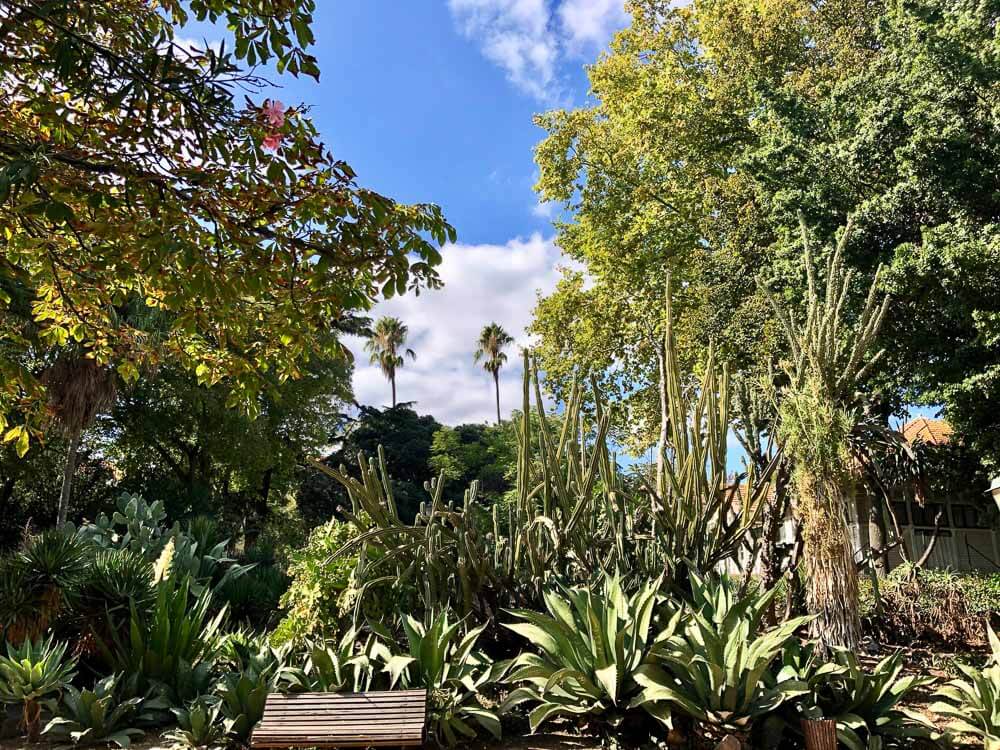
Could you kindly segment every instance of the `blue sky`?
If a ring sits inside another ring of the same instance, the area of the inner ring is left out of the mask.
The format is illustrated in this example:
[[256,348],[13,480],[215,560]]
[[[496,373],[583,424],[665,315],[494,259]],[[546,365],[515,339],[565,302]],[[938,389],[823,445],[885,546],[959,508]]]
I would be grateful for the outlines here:
[[[319,0],[314,25],[321,80],[272,76],[280,88],[270,94],[292,107],[304,102],[334,156],[350,162],[362,184],[404,202],[437,202],[458,232],[458,244],[444,248],[442,268],[445,289],[379,304],[373,314],[394,314],[408,323],[417,360],[407,364],[397,377],[400,400],[416,401],[416,408],[449,424],[488,420],[494,412],[492,381],[471,359],[480,327],[496,319],[521,343],[538,293],[550,291],[558,278],[559,254],[552,242],[551,207],[539,205],[532,187],[537,176],[531,151],[544,134],[532,123],[533,114],[556,107],[584,105],[588,96],[584,65],[594,60],[615,32],[629,21],[619,0]],[[359,340],[348,342],[358,357],[354,385],[359,402],[383,406],[391,399],[388,383],[365,359]],[[517,346],[511,348],[511,364],[502,379],[502,411],[520,405]],[[216,41],[223,35],[211,26],[191,26],[183,31],[186,37]]]
[[[535,113],[556,107],[579,106],[587,102],[586,66],[604,49],[615,31],[629,23],[620,0],[319,0],[314,27],[321,80],[272,76],[279,88],[270,94],[292,107],[306,103],[330,150],[353,165],[362,184],[405,202],[439,203],[458,232],[458,244],[445,247],[441,272],[446,288],[416,297],[409,295],[380,304],[373,313],[398,315],[410,326],[410,345],[419,355],[398,374],[399,398],[449,424],[495,419],[491,378],[471,361],[478,329],[493,319],[505,326],[520,344],[537,296],[554,288],[562,261],[552,241],[551,207],[540,206],[532,187],[537,175],[531,152],[544,133],[531,122]],[[359,341],[348,342],[358,357],[354,385],[359,402],[384,406],[390,399],[389,386],[379,372],[367,363]],[[507,413],[520,403],[520,370],[515,346],[502,381],[502,412]],[[183,32],[189,37],[217,41],[223,33],[213,27],[191,26]]]

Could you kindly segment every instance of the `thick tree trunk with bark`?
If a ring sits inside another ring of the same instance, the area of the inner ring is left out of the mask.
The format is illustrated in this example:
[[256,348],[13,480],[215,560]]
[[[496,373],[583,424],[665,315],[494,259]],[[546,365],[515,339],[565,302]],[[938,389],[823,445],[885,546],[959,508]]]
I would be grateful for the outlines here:
[[798,513],[802,521],[804,549],[804,561],[807,577],[807,606],[809,613],[817,616],[811,625],[812,635],[818,640],[820,650],[826,654],[833,645],[856,651],[861,638],[858,579],[847,521],[847,505],[853,499],[843,483],[834,478],[814,475],[801,469],[796,477]]
[[63,472],[63,477],[60,498],[57,513],[57,526],[61,526],[66,523],[71,496],[73,476],[75,472],[76,461],[80,438],[80,433],[76,432],[70,436]]

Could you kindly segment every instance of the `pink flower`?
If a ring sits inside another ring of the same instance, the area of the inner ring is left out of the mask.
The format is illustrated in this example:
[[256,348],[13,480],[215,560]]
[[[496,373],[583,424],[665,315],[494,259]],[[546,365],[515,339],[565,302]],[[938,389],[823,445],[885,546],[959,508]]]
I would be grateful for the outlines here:
[[266,100],[263,109],[264,116],[269,125],[274,128],[279,128],[283,126],[285,121],[285,113],[286,107],[282,102],[275,100]]
[[263,138],[262,145],[265,150],[276,151],[280,145],[282,140],[282,134],[278,133],[270,133]]

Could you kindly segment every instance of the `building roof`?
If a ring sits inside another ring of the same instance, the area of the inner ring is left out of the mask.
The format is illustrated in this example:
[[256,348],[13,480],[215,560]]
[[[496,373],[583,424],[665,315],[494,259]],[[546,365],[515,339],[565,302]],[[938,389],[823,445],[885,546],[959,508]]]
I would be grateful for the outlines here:
[[949,443],[954,430],[946,420],[928,419],[924,417],[920,417],[907,422],[902,429],[902,433],[907,442],[912,443],[919,441],[931,445],[943,445]]

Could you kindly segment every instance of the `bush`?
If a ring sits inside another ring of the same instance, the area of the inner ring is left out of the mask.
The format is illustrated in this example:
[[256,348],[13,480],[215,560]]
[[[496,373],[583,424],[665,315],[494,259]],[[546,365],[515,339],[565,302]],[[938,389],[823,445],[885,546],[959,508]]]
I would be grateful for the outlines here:
[[989,618],[1000,611],[1000,573],[958,573],[946,570],[915,570],[905,565],[896,568],[888,575],[880,579],[880,591],[883,601],[882,614],[878,613],[870,579],[861,579],[861,609],[867,630],[888,643],[909,646],[915,641],[951,644],[980,644],[986,641],[985,626]]
[[1000,639],[990,628],[988,631],[992,653],[991,661],[981,670],[962,664],[956,665],[965,678],[950,681],[935,694],[940,700],[932,706],[932,710],[946,717],[953,722],[953,726],[957,731],[981,738],[986,750],[1000,750]]
[[[513,662],[509,681],[523,685],[510,693],[502,707],[503,712],[526,701],[535,704],[528,717],[533,732],[548,718],[559,716],[588,716],[612,725],[620,723],[631,702],[640,689],[635,677],[653,644],[652,623],[660,580],[651,581],[635,595],[626,596],[617,577],[606,576],[598,586],[567,588],[545,593],[546,615],[525,609],[511,612],[523,622],[504,625],[537,647],[541,653],[522,653]],[[651,706],[653,712],[666,720],[668,713]],[[667,634],[677,625],[672,621]]]
[[50,637],[45,640],[32,641],[27,639],[20,647],[7,643],[6,656],[0,656],[0,702],[20,705],[22,710],[22,726],[30,742],[37,739],[42,707],[53,708],[57,698],[74,677],[75,659],[66,659],[67,644],[56,642]]
[[142,713],[144,699],[137,697],[124,699],[119,692],[119,675],[111,675],[97,682],[93,689],[78,690],[67,685],[57,717],[48,722],[42,735],[58,740],[69,740],[73,745],[80,746],[113,744],[126,749],[134,737],[140,737],[145,733],[135,725],[149,722],[151,717]]
[[271,624],[271,619],[279,609],[282,596],[288,588],[289,578],[277,567],[258,563],[241,575],[229,578],[215,589],[216,598],[227,605],[232,622],[240,623],[256,628],[263,628]]
[[793,633],[809,621],[809,617],[791,619],[770,630],[763,630],[762,618],[778,590],[741,594],[728,578],[704,581],[692,574],[692,602],[684,605],[684,617],[675,632],[658,638],[647,663],[637,670],[636,679],[643,689],[634,703],[657,709],[656,716],[677,712],[694,720],[697,735],[714,743],[730,735],[742,744],[748,741],[757,721],[768,717],[784,702],[803,693],[806,687],[796,679],[765,680],[769,667],[795,638]]
[[358,556],[342,556],[334,559],[333,555],[356,536],[355,526],[335,519],[313,529],[305,547],[291,554],[288,572],[292,582],[280,602],[287,613],[271,638],[276,643],[296,641],[312,636],[330,637],[343,630],[350,620],[351,603],[348,593]]
[[160,689],[172,707],[177,707],[205,692],[209,684],[214,653],[217,647],[220,627],[225,616],[225,609],[210,619],[211,592],[205,588],[197,597],[190,592],[190,580],[186,578],[178,583],[170,579],[158,583],[155,603],[148,614],[143,614],[132,605],[127,637],[120,637],[114,632],[112,644],[101,644],[105,656],[114,669],[128,674],[133,694],[142,693],[151,688]]

